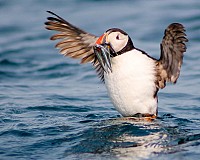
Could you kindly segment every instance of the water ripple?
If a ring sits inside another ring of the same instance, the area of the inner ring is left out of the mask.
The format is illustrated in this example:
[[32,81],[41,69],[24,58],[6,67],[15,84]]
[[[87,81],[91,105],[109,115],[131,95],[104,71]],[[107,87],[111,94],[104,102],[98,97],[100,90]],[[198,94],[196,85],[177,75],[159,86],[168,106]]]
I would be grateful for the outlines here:
[[[200,3],[194,0],[180,2],[176,0],[163,1],[158,3],[154,1],[105,1],[83,0],[55,1],[21,0],[20,4],[16,1],[0,1],[0,8],[1,19],[0,34],[0,126],[0,159],[96,159],[181,159],[199,159],[200,151],[200,113],[199,107],[200,101],[199,86],[200,82],[199,65],[200,57],[199,53],[200,17]],[[135,46],[153,54],[154,57],[159,57],[160,50],[159,45],[163,36],[164,29],[172,22],[179,22],[184,24],[189,39],[187,52],[185,55],[180,77],[176,85],[169,85],[159,92],[159,116],[154,122],[136,121],[122,118],[114,108],[109,99],[104,86],[97,77],[91,65],[79,65],[79,61],[64,57],[53,47],[57,42],[48,40],[53,33],[44,29],[44,23],[48,15],[45,10],[52,10],[77,26],[96,35],[102,35],[108,28],[115,27],[121,28],[127,32],[133,40]]]

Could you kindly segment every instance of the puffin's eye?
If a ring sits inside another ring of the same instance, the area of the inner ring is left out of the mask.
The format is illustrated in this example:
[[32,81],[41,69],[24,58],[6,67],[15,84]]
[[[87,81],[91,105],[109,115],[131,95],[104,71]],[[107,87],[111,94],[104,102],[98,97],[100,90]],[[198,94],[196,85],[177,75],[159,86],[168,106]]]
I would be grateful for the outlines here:
[[118,36],[117,34],[116,39],[119,40],[119,35]]

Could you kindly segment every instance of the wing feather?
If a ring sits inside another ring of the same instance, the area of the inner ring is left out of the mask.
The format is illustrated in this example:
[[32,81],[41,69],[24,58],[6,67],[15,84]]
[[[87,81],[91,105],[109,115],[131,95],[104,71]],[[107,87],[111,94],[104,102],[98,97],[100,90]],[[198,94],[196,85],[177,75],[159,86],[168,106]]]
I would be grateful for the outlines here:
[[179,76],[181,67],[183,60],[183,53],[186,52],[186,46],[185,42],[189,41],[188,40],[186,37],[185,30],[183,25],[178,23],[173,23],[169,25],[165,31],[163,39],[161,45],[160,43],[161,50],[161,54],[160,58],[157,62],[157,68],[158,72],[157,79],[157,84],[159,88],[164,88],[167,82],[177,83],[176,82]]
[[50,37],[51,40],[56,40],[60,39],[60,41],[54,46],[59,49],[60,49],[60,53],[66,56],[76,59],[81,59],[81,63],[93,63],[94,66],[98,74],[102,81],[104,81],[104,72],[100,64],[96,60],[93,48],[98,38],[98,37],[86,32],[79,28],[71,24],[51,11],[46,11],[49,13],[53,15],[55,17],[49,17],[47,18],[48,22],[45,22],[46,27],[47,28],[45,29],[58,31],[59,32]]

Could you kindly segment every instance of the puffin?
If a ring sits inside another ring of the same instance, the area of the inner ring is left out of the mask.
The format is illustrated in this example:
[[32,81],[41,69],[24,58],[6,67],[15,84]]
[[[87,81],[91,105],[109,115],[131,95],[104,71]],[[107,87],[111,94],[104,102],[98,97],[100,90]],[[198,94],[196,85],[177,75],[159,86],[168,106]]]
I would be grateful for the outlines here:
[[46,29],[56,31],[56,34],[52,35],[50,39],[60,41],[54,46],[59,49],[62,55],[76,59],[80,59],[82,64],[87,63],[91,63],[96,71],[101,80],[105,85],[109,96],[112,103],[118,112],[124,117],[147,117],[158,118],[158,96],[157,94],[159,90],[164,88],[168,82],[175,84],[179,78],[181,66],[183,62],[183,55],[186,50],[186,43],[189,40],[186,38],[185,27],[179,23],[172,23],[165,29],[163,38],[160,44],[160,58],[156,59],[152,57],[144,51],[136,47],[128,34],[124,31],[118,28],[110,28],[99,37],[85,31],[75,26],[51,11],[46,11],[53,16],[48,17],[45,26]]

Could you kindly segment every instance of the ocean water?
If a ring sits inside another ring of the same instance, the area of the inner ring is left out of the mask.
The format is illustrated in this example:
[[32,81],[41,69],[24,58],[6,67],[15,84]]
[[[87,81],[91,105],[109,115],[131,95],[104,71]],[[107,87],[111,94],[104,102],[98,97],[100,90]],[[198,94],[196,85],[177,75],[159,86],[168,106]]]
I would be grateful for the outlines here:
[[[118,159],[122,160],[139,159],[199,159],[200,155],[200,46],[200,4],[199,0],[181,1],[176,0],[160,1],[135,1],[99,0],[60,0],[56,1],[48,0],[35,0],[5,1],[1,0],[0,5],[1,24],[0,28],[0,159],[4,160],[29,159],[56,159],[79,160]],[[44,23],[49,15],[46,10],[53,11],[75,25],[95,35],[100,35],[109,28],[116,27],[123,29],[131,36],[135,46],[144,50],[155,58],[159,58],[160,52],[159,45],[162,39],[164,30],[171,22],[181,22],[186,28],[189,41],[187,45],[188,49],[185,55],[180,77],[176,85],[169,84],[165,89],[159,91],[159,118],[152,122],[139,122],[122,119],[111,103],[106,92],[104,84],[101,83],[91,65],[92,64],[80,65],[78,60],[73,60],[58,54],[58,50],[54,48],[55,43],[48,39],[55,32],[44,30]]]

